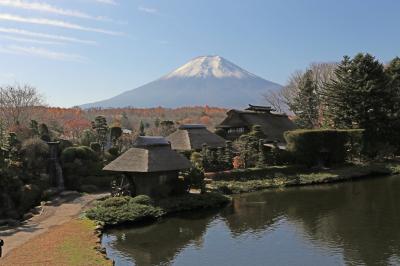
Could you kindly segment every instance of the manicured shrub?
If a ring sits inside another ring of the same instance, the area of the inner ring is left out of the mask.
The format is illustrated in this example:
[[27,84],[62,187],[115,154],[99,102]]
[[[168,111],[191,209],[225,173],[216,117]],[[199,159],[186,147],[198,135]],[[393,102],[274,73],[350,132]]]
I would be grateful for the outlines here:
[[140,198],[122,197],[117,197],[109,198],[105,200],[98,203],[95,207],[90,209],[86,212],[86,216],[90,219],[99,221],[103,222],[107,225],[113,225],[134,222],[146,219],[156,219],[162,216],[164,212],[161,208],[151,205],[149,201],[142,196],[137,196]]
[[67,148],[62,152],[61,156],[61,160],[63,163],[67,163],[72,162],[77,159],[91,161],[97,161],[98,157],[96,153],[90,148],[86,146],[80,146],[76,147],[71,147]]
[[170,213],[182,211],[187,211],[196,209],[215,208],[220,207],[230,202],[230,198],[220,194],[214,193],[208,193],[204,194],[188,194],[172,197],[162,199],[154,203],[149,197],[141,195],[134,198],[128,196],[108,198],[102,201],[99,201],[95,206],[86,212],[86,216],[90,219],[100,221],[108,225],[113,225],[136,222],[146,219],[156,219]]
[[33,173],[38,174],[46,168],[47,164],[47,160],[49,156],[49,147],[46,142],[38,138],[32,138],[26,140],[22,143],[21,152],[23,155],[24,165],[27,170]]
[[139,195],[135,197],[131,200],[131,201],[138,204],[151,205],[153,202],[151,198],[149,196],[145,195]]
[[77,147],[71,147],[67,148],[62,152],[61,156],[61,160],[65,182],[65,184],[68,189],[72,189],[79,190],[84,178],[90,176],[102,176],[102,170],[103,164],[98,156],[93,150],[88,147],[84,146]]
[[[328,129],[326,130],[297,130],[285,132],[285,136],[288,151],[293,155],[297,163],[303,164],[309,166],[309,167],[317,165],[328,165],[344,163],[350,155],[347,146],[350,140],[354,140],[352,136],[361,131],[347,130],[334,130]],[[350,144],[354,147],[355,143]]]
[[115,158],[119,156],[119,148],[117,147],[112,147],[107,151]]
[[92,142],[91,144],[90,142],[90,148],[97,153],[100,153],[101,151],[101,147],[100,143],[96,142]]

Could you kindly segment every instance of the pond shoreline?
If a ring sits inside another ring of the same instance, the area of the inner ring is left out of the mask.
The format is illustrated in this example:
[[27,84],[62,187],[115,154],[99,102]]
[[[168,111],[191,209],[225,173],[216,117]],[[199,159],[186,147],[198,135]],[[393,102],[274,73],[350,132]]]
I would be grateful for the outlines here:
[[[249,190],[243,190],[243,186],[235,191],[239,193],[230,193],[230,195],[255,192],[276,188],[303,186],[308,186],[326,184],[352,181],[378,177],[384,177],[392,175],[400,174],[400,162],[392,162],[388,163],[379,163],[367,165],[355,165],[323,170],[318,172],[314,172],[305,174],[299,173],[293,178],[280,179],[279,177],[275,178],[254,179],[247,182],[255,182],[255,185],[251,186]],[[131,222],[112,225],[107,225],[101,222],[97,222],[96,233],[99,239],[98,244],[95,249],[102,251],[104,253],[105,259],[110,260],[106,254],[106,250],[102,247],[101,242],[104,233],[111,229],[137,225],[138,226],[143,225],[148,225],[153,223],[160,219],[167,219],[172,216],[184,212],[192,212],[203,208],[197,208],[182,210],[175,210],[167,213],[158,219],[142,219],[135,222]],[[233,180],[227,181],[220,181],[212,181],[210,185],[212,186],[216,182],[225,182],[224,185],[230,185],[234,187],[238,185],[237,182],[245,182],[247,181],[237,181]],[[212,189],[213,193],[228,194],[218,190]],[[214,208],[214,209],[223,207],[225,204],[213,207],[208,207],[208,209]],[[271,183],[263,183],[263,181],[267,181]]]

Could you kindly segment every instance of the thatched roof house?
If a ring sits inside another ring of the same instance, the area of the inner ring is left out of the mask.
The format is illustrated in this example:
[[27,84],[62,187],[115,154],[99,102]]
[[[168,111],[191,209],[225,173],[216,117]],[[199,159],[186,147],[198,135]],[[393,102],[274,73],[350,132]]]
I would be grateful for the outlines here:
[[171,192],[174,188],[173,185],[178,178],[180,170],[189,169],[191,165],[190,161],[176,151],[172,150],[169,142],[164,137],[154,137],[140,136],[136,141],[133,148],[130,149],[109,164],[103,168],[103,170],[122,173],[129,178],[135,190],[135,194],[144,194],[152,196],[156,196],[160,190]]
[[270,107],[249,105],[250,107],[243,111],[241,110],[229,110],[226,117],[217,128],[225,131],[226,137],[228,139],[233,140],[237,138],[241,135],[249,132],[254,125],[259,125],[269,141],[274,141],[285,142],[283,135],[285,131],[292,130],[296,128],[295,124],[290,120],[286,114],[281,114],[273,113],[274,110]]
[[224,147],[226,140],[223,138],[211,132],[203,125],[192,125],[181,125],[178,130],[173,133],[166,138],[171,144],[172,149],[177,150],[183,151],[194,150],[201,150],[204,143],[211,149],[215,149],[219,147]]

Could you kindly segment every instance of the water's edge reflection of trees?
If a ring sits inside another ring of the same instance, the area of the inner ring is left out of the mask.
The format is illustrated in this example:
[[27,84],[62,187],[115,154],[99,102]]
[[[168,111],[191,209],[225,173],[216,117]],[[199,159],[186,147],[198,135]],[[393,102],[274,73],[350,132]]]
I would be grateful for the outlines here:
[[130,230],[111,232],[119,238],[124,234],[124,241],[116,241],[113,247],[133,257],[137,265],[157,265],[171,262],[182,249],[190,245],[202,246],[204,235],[211,223],[216,219],[222,219],[230,230],[232,237],[239,237],[245,234],[258,234],[267,230],[281,219],[285,219],[303,232],[313,242],[319,246],[323,245],[329,248],[342,248],[343,256],[347,262],[371,264],[377,264],[389,261],[392,256],[400,257],[400,193],[400,178],[393,178],[377,179],[348,183],[278,190],[237,196],[232,205],[219,212],[211,211],[186,214],[161,221],[155,224]]

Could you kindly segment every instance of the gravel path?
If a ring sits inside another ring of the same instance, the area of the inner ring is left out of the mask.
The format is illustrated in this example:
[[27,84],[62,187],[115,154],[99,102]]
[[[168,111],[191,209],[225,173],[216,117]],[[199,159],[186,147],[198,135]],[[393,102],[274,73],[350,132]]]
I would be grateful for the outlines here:
[[[3,253],[4,258],[9,252],[27,242],[33,238],[46,232],[51,228],[58,225],[61,225],[71,220],[76,217],[91,203],[95,200],[102,198],[108,195],[107,193],[82,195],[76,192],[63,192],[60,196],[50,203],[45,205],[39,214],[22,223],[18,227],[10,228],[0,231],[0,238],[4,240]],[[0,266],[1,264],[1,258],[0,260]]]

